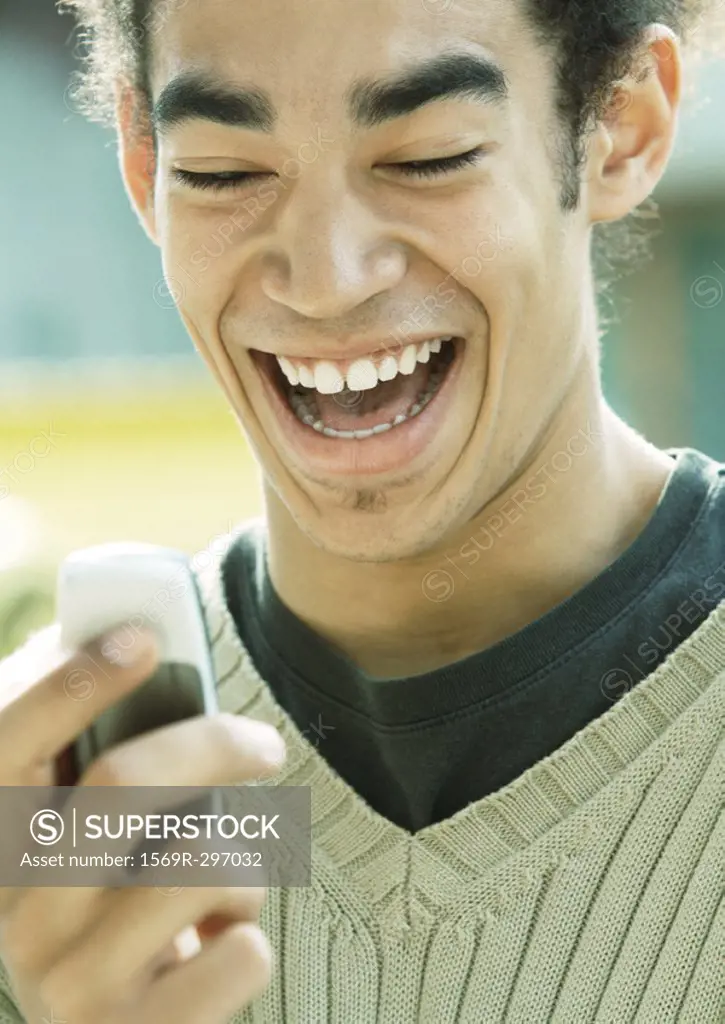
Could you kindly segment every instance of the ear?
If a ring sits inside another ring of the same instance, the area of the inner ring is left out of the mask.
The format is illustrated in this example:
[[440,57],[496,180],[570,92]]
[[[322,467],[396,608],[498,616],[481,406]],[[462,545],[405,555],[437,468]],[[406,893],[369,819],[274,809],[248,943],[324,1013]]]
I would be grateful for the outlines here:
[[587,190],[591,223],[622,219],[649,197],[664,173],[674,144],[682,89],[682,63],[680,43],[676,35],[665,25],[654,24],[649,27],[643,45],[642,55],[632,73],[616,85],[610,105],[590,140],[588,151]]
[[152,242],[158,245],[154,207],[154,195],[156,163],[152,134],[147,116],[141,112],[138,94],[126,81],[118,80],[115,86],[119,163],[124,184],[131,203],[146,233]]

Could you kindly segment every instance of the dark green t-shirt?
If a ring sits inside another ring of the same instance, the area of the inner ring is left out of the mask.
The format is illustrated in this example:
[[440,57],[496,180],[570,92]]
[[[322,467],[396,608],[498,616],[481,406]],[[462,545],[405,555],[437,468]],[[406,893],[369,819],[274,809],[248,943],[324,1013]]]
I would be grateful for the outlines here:
[[376,811],[412,833],[449,817],[473,801],[499,789],[559,747],[655,669],[703,621],[725,595],[725,467],[693,449],[669,450],[677,464],[645,529],[619,558],[578,592],[518,632],[487,649],[434,672],[409,678],[374,679],[361,672],[347,657],[307,627],[279,600],[267,574],[264,523],[257,521],[237,539],[224,561],[224,577],[228,604],[242,640],[277,700],[326,760]]

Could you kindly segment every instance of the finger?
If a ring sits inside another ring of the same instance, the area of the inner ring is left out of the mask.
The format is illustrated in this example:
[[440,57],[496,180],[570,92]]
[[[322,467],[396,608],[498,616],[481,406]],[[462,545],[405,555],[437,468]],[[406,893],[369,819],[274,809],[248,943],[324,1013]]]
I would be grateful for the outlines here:
[[29,643],[0,664],[0,749],[2,753],[1,784],[12,784],[13,772],[25,772],[29,765],[54,758],[97,718],[102,711],[115,703],[152,674],[158,663],[158,645],[152,632],[140,630],[132,651],[139,659],[131,665],[113,664],[104,657],[101,649],[108,640],[100,638],[81,650],[70,654],[60,646],[60,625],[56,624],[34,636]]
[[180,932],[170,944],[170,948],[174,950],[176,962],[184,962],[202,950],[202,944],[196,927],[189,925]]
[[[278,755],[285,748],[278,733],[269,725],[241,716],[222,713],[208,718],[201,717],[180,722],[121,744],[108,751],[92,764],[81,781],[81,785],[90,786],[142,787],[149,795],[153,807],[157,808],[159,787],[197,786],[229,783],[276,770],[279,764]],[[14,941],[27,962],[42,965],[52,959],[54,950],[68,947],[98,913],[97,904],[107,890],[100,886],[67,887],[32,889],[25,893],[15,912]],[[33,939],[33,926],[36,921],[48,922],[42,933]]]
[[77,935],[102,915],[113,894],[111,890],[86,887],[40,887],[23,890],[3,919],[3,945],[10,955],[14,966],[23,976],[42,976],[59,957],[72,948]]
[[[84,940],[84,946],[71,956],[78,977],[93,976],[93,984],[99,991],[116,990],[130,983],[133,977],[155,956],[178,937],[188,926],[212,912],[234,921],[257,921],[266,893],[262,888],[243,887],[231,888],[195,888],[183,889],[174,896],[166,897],[154,889],[125,890],[113,909],[100,920]],[[188,935],[180,941],[186,943]]]
[[184,962],[202,950],[202,944],[197,927],[189,925],[180,932],[151,962],[148,966],[147,975],[148,983],[159,977],[169,969]]
[[191,1024],[203,1020],[205,1024],[227,1024],[229,1018],[259,996],[268,986],[274,964],[273,953],[263,932],[255,924],[243,923],[233,925],[205,945],[199,954],[180,966],[169,970],[151,985],[148,997],[143,1002],[143,1020],[160,1024]]
[[[16,961],[29,973],[41,974],[85,939],[87,932],[116,906],[125,893],[132,891],[156,893],[159,899],[170,899],[180,890],[163,888],[154,884],[155,880],[149,876],[153,868],[140,872],[139,881],[148,880],[151,884],[146,888],[137,885],[113,888],[101,885],[39,887],[24,889],[9,918],[6,928],[6,941]],[[185,839],[168,842],[165,852],[171,855],[181,850],[197,857],[209,846],[202,840]],[[167,938],[170,942],[178,929],[172,929]],[[188,924],[188,919],[181,924]]]
[[170,786],[198,786],[231,784],[277,772],[285,756],[284,742],[276,729],[269,724],[229,712],[221,712],[208,717],[200,716],[167,725],[150,733],[124,741],[107,752],[91,765],[81,780],[81,785],[104,786],[108,785],[165,787]]
[[154,960],[168,948],[190,924],[214,911],[235,922],[256,920],[264,900],[264,891],[252,888],[183,888],[173,897],[164,896],[156,889],[140,888],[117,890],[91,928],[84,931],[81,939],[67,951],[65,956],[56,960],[47,977],[52,990],[67,991],[82,982],[85,1001],[91,1006],[102,1006],[111,993],[130,991]]

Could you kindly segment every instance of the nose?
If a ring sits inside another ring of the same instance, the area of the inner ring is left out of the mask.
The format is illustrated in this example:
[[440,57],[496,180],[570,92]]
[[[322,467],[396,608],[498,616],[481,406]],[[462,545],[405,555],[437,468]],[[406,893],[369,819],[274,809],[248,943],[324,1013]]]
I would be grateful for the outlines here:
[[278,217],[273,245],[263,259],[262,287],[267,297],[308,318],[327,319],[343,316],[372,297],[395,287],[406,274],[406,258],[404,247],[391,236],[384,222],[357,197],[346,190],[334,192],[331,188],[303,191],[298,181],[295,195],[289,197],[284,209]]

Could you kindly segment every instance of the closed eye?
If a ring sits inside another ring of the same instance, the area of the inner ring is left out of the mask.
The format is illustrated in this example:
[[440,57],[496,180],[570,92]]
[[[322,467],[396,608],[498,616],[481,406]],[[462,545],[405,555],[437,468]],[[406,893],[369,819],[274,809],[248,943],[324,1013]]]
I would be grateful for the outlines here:
[[196,189],[209,189],[218,190],[231,189],[249,183],[254,179],[268,177],[271,172],[245,172],[233,171],[212,173],[204,172],[194,172],[179,168],[174,168],[173,173],[176,180],[183,184]]
[[451,173],[464,167],[478,163],[484,154],[484,148],[479,146],[469,151],[448,157],[426,160],[422,160],[384,165],[405,175],[425,177],[434,177],[442,174]]
[[[381,166],[405,176],[418,177],[434,177],[449,173],[478,163],[484,154],[484,147],[477,147],[466,152],[447,157],[387,164]],[[176,167],[173,172],[175,179],[183,184],[196,189],[228,190],[250,184],[253,180],[271,176],[274,172],[254,172],[232,171],[211,173],[205,172],[194,172]]]

